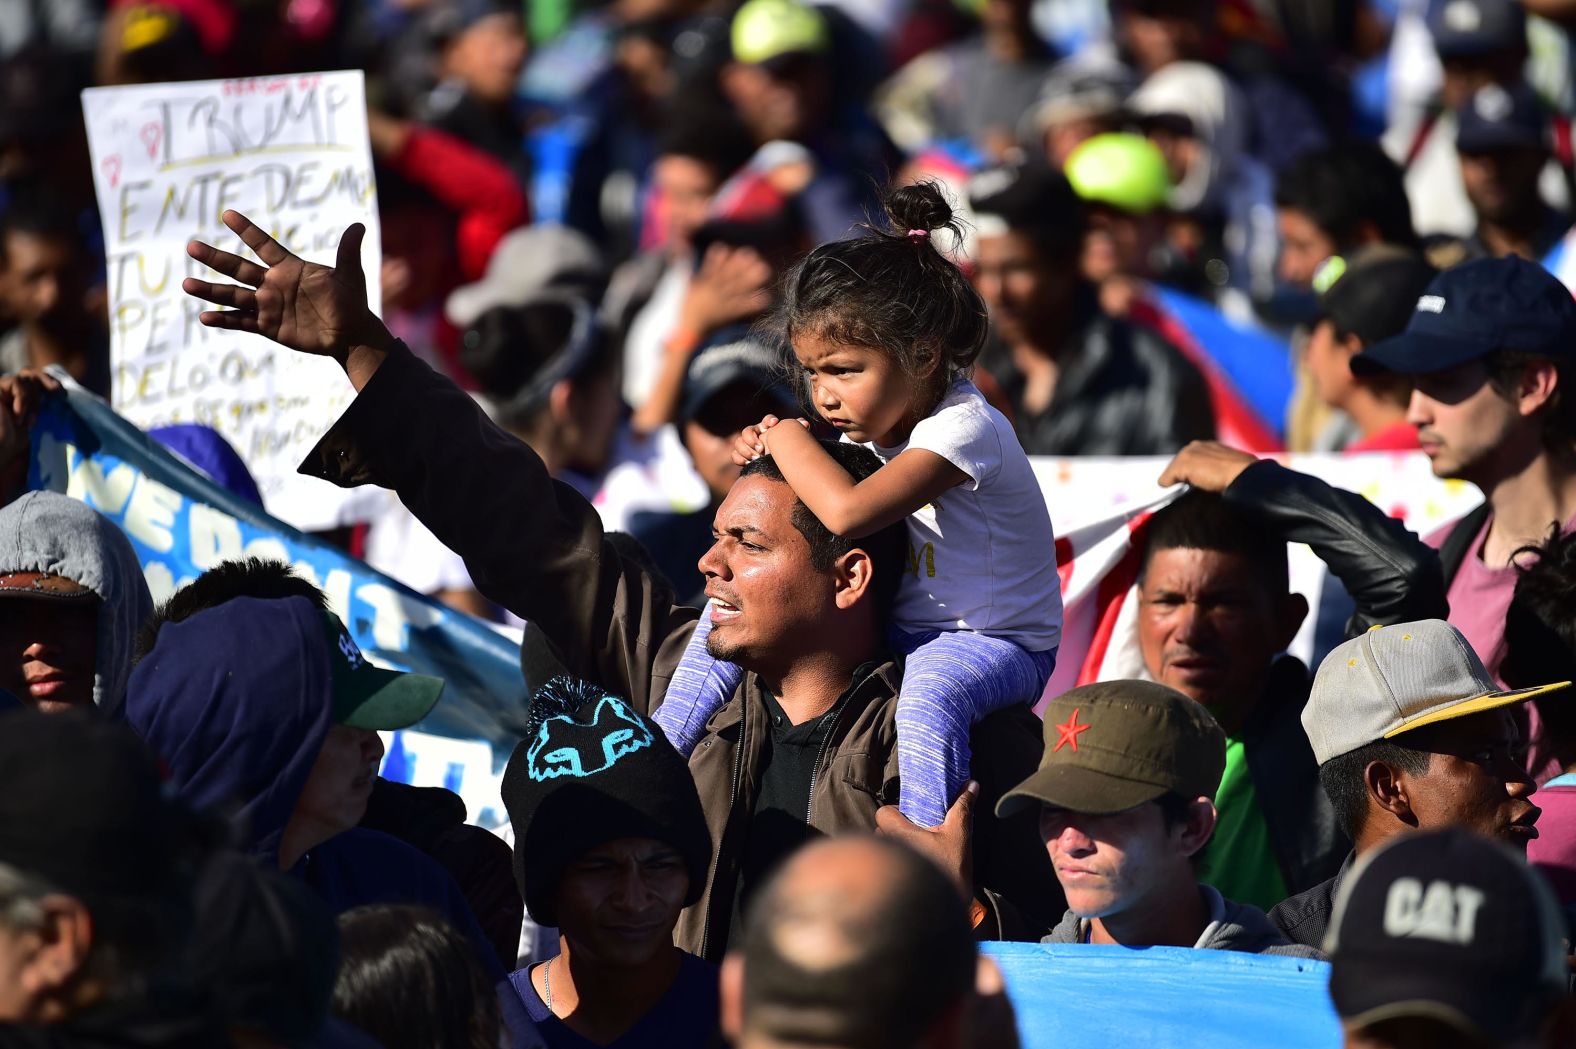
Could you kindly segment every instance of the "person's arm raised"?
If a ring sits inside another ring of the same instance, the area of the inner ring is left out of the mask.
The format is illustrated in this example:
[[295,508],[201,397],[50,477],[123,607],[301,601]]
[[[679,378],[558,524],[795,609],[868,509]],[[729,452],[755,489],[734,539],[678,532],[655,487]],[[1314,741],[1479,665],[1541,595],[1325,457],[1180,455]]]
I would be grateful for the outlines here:
[[353,223],[341,237],[334,267],[307,262],[294,255],[239,212],[226,210],[221,219],[260,258],[262,265],[199,241],[188,243],[189,256],[240,284],[221,284],[188,277],[181,285],[187,294],[228,309],[204,311],[199,318],[204,326],[260,334],[293,350],[332,357],[342,365],[358,393],[368,383],[394,344],[393,336],[368,306],[365,279],[359,259],[365,226]]
[[1403,524],[1360,495],[1328,484],[1322,480],[1213,442],[1192,442],[1175,457],[1158,480],[1163,485],[1182,483],[1221,495],[1228,505],[1249,513],[1290,542],[1307,544],[1344,586],[1356,606],[1347,626],[1348,636],[1357,636],[1373,625],[1447,616],[1449,609],[1438,555]]
[[827,529],[839,536],[862,538],[903,519],[950,490],[970,480],[967,473],[929,449],[907,449],[866,479],[856,482],[803,426],[781,425],[770,415],[762,424],[762,437],[769,453],[793,491]]
[[359,262],[360,228],[352,226],[341,243],[337,266],[329,268],[297,259],[242,216],[227,211],[224,222],[252,248],[264,266],[202,244],[191,245],[192,256],[248,287],[187,280],[186,292],[235,310],[203,313],[208,326],[261,334],[295,350],[333,357],[344,365],[359,395],[305,461],[301,470],[345,486],[374,482],[394,490],[411,512],[462,558],[482,594],[540,627],[569,672],[600,683],[646,709],[660,699],[694,624],[696,610],[673,607],[671,593],[607,545],[595,508],[568,486],[554,481],[531,448],[493,424],[468,395],[403,349],[367,307]]

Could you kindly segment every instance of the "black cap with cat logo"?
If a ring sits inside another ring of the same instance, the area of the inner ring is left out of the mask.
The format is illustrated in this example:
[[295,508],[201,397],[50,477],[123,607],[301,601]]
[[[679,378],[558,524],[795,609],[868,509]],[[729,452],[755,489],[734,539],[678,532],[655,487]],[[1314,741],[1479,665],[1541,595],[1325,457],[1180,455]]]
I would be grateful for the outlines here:
[[1437,831],[1405,834],[1361,857],[1342,881],[1325,950],[1331,956],[1330,997],[1339,1015],[1350,1029],[1408,1016],[1438,1020],[1493,1045],[1512,1044],[1536,1032],[1568,987],[1561,911],[1543,878],[1507,846],[1459,827]]

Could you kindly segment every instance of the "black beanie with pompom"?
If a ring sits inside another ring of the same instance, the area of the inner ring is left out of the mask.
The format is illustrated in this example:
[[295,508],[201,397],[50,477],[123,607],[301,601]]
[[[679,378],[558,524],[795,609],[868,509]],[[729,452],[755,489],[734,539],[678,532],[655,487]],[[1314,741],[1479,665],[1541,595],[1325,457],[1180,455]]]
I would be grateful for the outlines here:
[[515,829],[514,871],[530,917],[540,925],[557,926],[554,896],[565,869],[593,848],[620,838],[640,837],[661,840],[679,851],[690,877],[685,905],[696,903],[703,893],[711,860],[711,838],[694,782],[684,758],[669,743],[661,728],[627,702],[592,684],[565,676],[544,683],[531,700],[527,735],[514,749],[502,779],[501,796]]

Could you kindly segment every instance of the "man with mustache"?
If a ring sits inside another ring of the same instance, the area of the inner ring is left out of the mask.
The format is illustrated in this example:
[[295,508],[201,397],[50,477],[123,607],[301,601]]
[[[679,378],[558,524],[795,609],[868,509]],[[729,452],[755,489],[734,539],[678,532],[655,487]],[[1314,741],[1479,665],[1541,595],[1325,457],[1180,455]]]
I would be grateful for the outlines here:
[[[1450,618],[1496,676],[1504,656],[1504,624],[1516,581],[1515,556],[1520,548],[1544,542],[1556,523],[1564,533],[1576,528],[1576,401],[1567,389],[1576,337],[1576,301],[1559,281],[1534,262],[1512,256],[1470,262],[1439,274],[1420,297],[1404,332],[1351,358],[1353,374],[1397,373],[1410,377],[1414,388],[1407,416],[1437,477],[1469,481],[1484,492],[1484,506],[1426,539],[1439,550],[1450,602]],[[1559,772],[1542,740],[1534,703],[1529,709],[1529,767],[1541,783]]]
[[1207,710],[1172,688],[1140,680],[1117,680],[1078,687],[1051,701],[1045,712],[1045,748],[1039,769],[1005,796],[997,807],[1000,815],[1037,807],[1040,833],[1068,902],[1068,912],[1043,942],[1114,944],[1135,948],[1169,946],[1320,958],[1318,950],[1290,944],[1258,908],[1232,901],[1197,879],[1194,862],[1218,827],[1213,798],[1226,762],[1226,735]]
[[[668,692],[700,611],[676,604],[670,588],[608,542],[596,510],[570,487],[553,481],[532,449],[491,424],[468,395],[417,360],[368,309],[359,253],[363,229],[353,225],[341,241],[335,268],[303,262],[239,213],[226,211],[223,220],[261,258],[263,265],[194,241],[188,252],[241,285],[186,280],[187,294],[240,309],[202,313],[204,325],[260,333],[295,350],[330,356],[344,367],[359,396],[309,456],[302,470],[347,485],[376,481],[395,490],[412,513],[465,559],[480,592],[539,627],[566,670],[626,698],[638,713],[649,716]],[[721,960],[749,897],[780,860],[809,837],[874,830],[877,811],[898,797],[894,717],[902,668],[886,649],[886,617],[909,557],[901,525],[855,541],[835,536],[798,501],[768,456],[747,466],[715,514],[712,546],[698,562],[708,596],[732,609],[725,627],[730,658],[747,671],[744,683],[716,715],[689,760],[713,842],[713,859],[704,893],[685,909],[674,932],[677,945],[708,960]],[[1026,829],[987,817],[969,823],[976,792],[967,789],[953,806],[949,827],[974,826],[976,884],[999,891],[1030,916],[1054,906],[1054,885]],[[1034,714],[1024,705],[983,719],[973,730],[977,796],[992,801],[1027,771],[1039,749]],[[854,445],[826,445],[853,476],[868,476],[880,462]],[[993,894],[982,894],[973,911],[977,932],[1002,932]]]
[[1270,917],[1291,940],[1308,945],[1323,944],[1340,887],[1358,857],[1408,831],[1460,827],[1503,841],[1523,853],[1538,834],[1536,823],[1541,810],[1529,800],[1535,788],[1521,761],[1520,736],[1512,711],[1522,702],[1569,686],[1569,681],[1501,691],[1460,630],[1440,619],[1378,627],[1335,648],[1320,665],[1301,720],[1319,766],[1319,778],[1354,849],[1334,878],[1276,906]]
[[1447,614],[1437,558],[1414,534],[1359,495],[1218,444],[1194,443],[1183,450],[1162,474],[1161,484],[1187,482],[1193,489],[1154,514],[1137,538],[1143,549],[1139,578],[1137,628],[1144,676],[1176,689],[1209,710],[1227,734],[1226,765],[1214,799],[1220,819],[1212,841],[1200,854],[1200,879],[1230,897],[1265,909],[1334,875],[1348,847],[1319,783],[1314,759],[1297,719],[1310,688],[1308,668],[1286,652],[1309,610],[1305,600],[1289,588],[1286,544],[1307,543],[1346,589],[1356,605],[1348,623],[1348,637],[1375,625]]

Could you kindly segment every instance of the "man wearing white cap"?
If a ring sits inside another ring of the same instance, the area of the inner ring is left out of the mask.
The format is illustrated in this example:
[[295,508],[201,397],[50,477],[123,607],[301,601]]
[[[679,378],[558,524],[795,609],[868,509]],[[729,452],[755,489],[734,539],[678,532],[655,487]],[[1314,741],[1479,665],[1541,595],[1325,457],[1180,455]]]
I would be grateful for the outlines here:
[[1461,827],[1504,841],[1521,852],[1536,835],[1539,810],[1529,799],[1535,788],[1522,763],[1521,742],[1513,712],[1514,705],[1569,685],[1569,681],[1510,691],[1501,690],[1458,629],[1438,619],[1378,627],[1335,648],[1320,666],[1301,719],[1319,766],[1319,777],[1355,850],[1334,878],[1280,904],[1269,916],[1295,942],[1319,946],[1329,926],[1336,893],[1355,857],[1409,830]]

